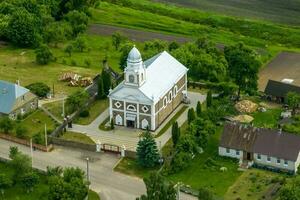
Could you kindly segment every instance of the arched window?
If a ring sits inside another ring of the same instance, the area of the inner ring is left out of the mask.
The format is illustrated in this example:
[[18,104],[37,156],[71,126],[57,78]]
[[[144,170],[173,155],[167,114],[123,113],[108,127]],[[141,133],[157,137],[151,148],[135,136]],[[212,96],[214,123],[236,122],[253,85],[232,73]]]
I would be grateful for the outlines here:
[[167,97],[164,97],[163,103],[163,107],[166,107],[167,105]]
[[135,106],[131,105],[128,105],[127,108],[127,110],[132,111],[136,111],[136,110]]
[[172,91],[170,91],[169,94],[169,102],[173,101],[172,100]]
[[175,85],[174,90],[174,98],[176,96],[178,92],[178,88],[177,85]]
[[134,83],[134,75],[129,75],[129,79],[128,77],[130,83]]

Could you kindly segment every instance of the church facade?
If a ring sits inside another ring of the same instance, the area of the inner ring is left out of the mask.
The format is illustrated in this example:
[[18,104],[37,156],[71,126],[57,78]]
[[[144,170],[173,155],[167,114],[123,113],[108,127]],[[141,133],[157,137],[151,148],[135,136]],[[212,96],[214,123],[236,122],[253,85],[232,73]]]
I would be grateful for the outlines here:
[[113,119],[116,125],[142,129],[156,130],[164,121],[180,104],[184,98],[187,98],[187,73],[188,69],[168,53],[164,51],[145,61],[143,61],[140,53],[136,47],[133,47],[128,56],[127,61],[127,65],[124,72],[124,81],[120,83],[117,87],[110,91],[109,97],[110,103],[110,119]]

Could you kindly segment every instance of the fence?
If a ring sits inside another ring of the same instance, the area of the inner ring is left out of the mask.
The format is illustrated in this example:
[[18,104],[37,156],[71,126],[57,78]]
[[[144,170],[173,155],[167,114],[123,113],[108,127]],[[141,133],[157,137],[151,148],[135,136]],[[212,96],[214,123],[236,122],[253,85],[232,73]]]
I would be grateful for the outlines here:
[[93,144],[86,144],[78,142],[72,141],[67,140],[55,137],[51,137],[53,136],[49,137],[50,140],[52,144],[57,145],[68,147],[81,149],[84,150],[91,151],[95,152],[96,150],[96,144],[92,145]]
[[[4,134],[1,134],[0,132],[0,138],[13,142],[27,146],[30,146],[30,141],[24,139],[16,138],[16,137]],[[33,143],[32,145],[34,149],[35,148],[42,151],[47,152],[51,151],[53,149],[53,145],[51,145],[51,144],[47,146],[48,147],[42,145]]]

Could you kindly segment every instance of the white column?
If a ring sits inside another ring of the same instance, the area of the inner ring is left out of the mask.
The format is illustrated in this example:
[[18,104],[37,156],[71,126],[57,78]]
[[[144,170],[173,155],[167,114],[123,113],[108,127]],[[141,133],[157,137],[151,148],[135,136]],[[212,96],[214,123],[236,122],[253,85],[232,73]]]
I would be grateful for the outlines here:
[[137,128],[142,128],[140,126],[139,113],[139,109],[140,105],[138,101],[137,103]]
[[110,122],[113,117],[113,111],[112,98],[109,98],[109,108]]
[[124,99],[123,104],[123,109],[124,107],[123,111],[124,109],[124,115],[123,119],[124,123],[123,123],[126,128],[127,126],[126,113],[126,102]]

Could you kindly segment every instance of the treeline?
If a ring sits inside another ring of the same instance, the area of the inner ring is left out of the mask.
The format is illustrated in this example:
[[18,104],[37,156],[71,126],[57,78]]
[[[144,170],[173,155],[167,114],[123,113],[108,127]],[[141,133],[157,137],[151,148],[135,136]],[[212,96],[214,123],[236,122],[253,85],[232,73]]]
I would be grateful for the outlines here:
[[209,26],[215,31],[229,31],[235,34],[261,39],[274,44],[281,44],[287,46],[296,47],[300,47],[300,30],[298,29],[286,26],[269,23],[242,19],[238,18],[221,16],[219,15],[209,15],[199,11],[185,8],[180,8],[160,3],[155,3],[147,1],[141,0],[102,0],[112,3],[123,6],[158,14],[185,21]]
[[2,0],[0,4],[0,39],[6,41],[10,42],[16,46],[23,47],[36,47],[43,43],[52,43],[56,44],[65,40],[75,37],[86,30],[90,14],[88,7],[96,4],[96,0]]

